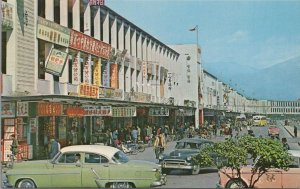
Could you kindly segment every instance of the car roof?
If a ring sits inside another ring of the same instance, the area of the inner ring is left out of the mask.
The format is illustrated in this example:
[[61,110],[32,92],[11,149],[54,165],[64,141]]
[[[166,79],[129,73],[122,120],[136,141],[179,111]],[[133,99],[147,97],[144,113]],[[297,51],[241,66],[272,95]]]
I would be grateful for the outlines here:
[[288,153],[292,154],[291,155],[291,156],[296,157],[300,157],[300,150],[288,150]]
[[212,143],[214,142],[206,139],[196,137],[194,138],[185,138],[178,141],[176,142],[186,142],[197,143],[208,142]]
[[119,151],[119,149],[110,146],[100,145],[72,145],[74,146],[69,146],[65,147],[60,150],[62,153],[69,152],[83,152],[96,153],[105,155],[109,157],[113,157],[115,153]]

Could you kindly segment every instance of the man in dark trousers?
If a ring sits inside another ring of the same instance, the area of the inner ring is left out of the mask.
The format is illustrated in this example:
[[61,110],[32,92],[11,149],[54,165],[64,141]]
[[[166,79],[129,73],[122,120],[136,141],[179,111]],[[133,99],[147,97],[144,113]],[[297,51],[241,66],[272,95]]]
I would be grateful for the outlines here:
[[294,137],[297,138],[297,128],[298,127],[294,126]]

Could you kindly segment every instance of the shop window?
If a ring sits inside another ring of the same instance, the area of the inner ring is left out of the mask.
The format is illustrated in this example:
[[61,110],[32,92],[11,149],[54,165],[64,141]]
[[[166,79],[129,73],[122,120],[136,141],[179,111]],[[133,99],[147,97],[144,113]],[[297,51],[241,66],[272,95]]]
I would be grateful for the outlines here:
[[38,3],[38,16],[45,18],[45,0],[39,0],[37,1]]

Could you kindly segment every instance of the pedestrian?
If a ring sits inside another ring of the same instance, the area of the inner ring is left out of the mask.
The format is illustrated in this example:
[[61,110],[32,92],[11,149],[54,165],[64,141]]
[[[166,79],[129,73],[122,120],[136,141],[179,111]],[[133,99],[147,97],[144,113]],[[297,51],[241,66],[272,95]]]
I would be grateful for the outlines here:
[[164,134],[160,133],[162,134],[156,135],[156,137],[154,143],[154,150],[156,159],[159,159],[159,155],[162,154],[166,145]]
[[137,143],[138,139],[138,131],[137,127],[134,127],[132,131],[131,130],[131,134],[133,141],[133,143]]
[[284,149],[286,150],[290,150],[290,148],[287,142],[287,140],[284,136],[284,138],[282,138],[282,144]]
[[297,128],[298,127],[294,126],[294,137],[297,138]]
[[53,137],[50,139],[50,149],[49,151],[50,155],[50,159],[54,159],[52,158],[58,153],[60,145]]
[[13,156],[17,155],[18,151],[18,141],[13,133],[11,136],[12,141],[11,148],[11,150],[10,148],[12,155],[13,153]]
[[119,135],[117,127],[112,133],[112,145],[115,147],[117,147],[118,135]]

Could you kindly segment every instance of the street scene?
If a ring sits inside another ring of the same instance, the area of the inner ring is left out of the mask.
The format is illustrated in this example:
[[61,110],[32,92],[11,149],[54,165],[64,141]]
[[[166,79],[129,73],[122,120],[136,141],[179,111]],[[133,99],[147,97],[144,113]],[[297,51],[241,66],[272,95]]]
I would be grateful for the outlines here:
[[146,1],[128,0],[0,0],[1,11],[0,44],[0,105],[1,109],[0,122],[0,180],[1,188],[292,188],[300,188],[300,140],[299,136],[300,124],[300,69],[300,22],[300,1],[200,1],[152,0]]

